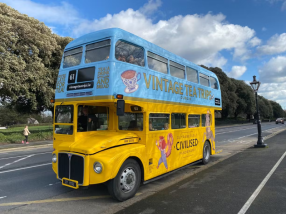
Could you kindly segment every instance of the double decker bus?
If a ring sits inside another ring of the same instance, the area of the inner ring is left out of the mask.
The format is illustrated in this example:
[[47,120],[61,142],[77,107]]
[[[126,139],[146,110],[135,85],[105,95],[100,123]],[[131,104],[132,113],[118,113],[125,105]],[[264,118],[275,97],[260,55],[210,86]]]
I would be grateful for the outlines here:
[[119,201],[124,201],[134,196],[140,185],[158,178],[184,166],[201,161],[206,165],[209,161],[211,155],[215,154],[215,123],[214,110],[222,109],[220,86],[216,75],[205,69],[126,31],[116,28],[112,28],[91,33],[76,39],[68,44],[65,48],[58,76],[55,96],[53,153],[52,158],[52,168],[63,185],[76,189],[85,186],[102,183],[106,183],[110,194]]

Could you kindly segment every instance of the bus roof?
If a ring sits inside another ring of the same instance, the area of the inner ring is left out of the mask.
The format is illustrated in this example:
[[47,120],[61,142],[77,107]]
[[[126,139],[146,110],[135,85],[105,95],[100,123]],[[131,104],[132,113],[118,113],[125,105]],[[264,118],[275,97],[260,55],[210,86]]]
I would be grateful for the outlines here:
[[148,49],[149,50],[155,53],[175,61],[175,62],[185,64],[183,65],[190,66],[196,69],[202,73],[217,78],[216,75],[212,72],[199,66],[196,64],[189,61],[184,58],[179,56],[156,45],[140,37],[119,28],[108,28],[110,29],[105,29],[90,33],[82,36],[76,39],[71,42],[66,46],[65,51],[81,46],[85,44],[91,43],[99,39],[107,38],[109,37],[113,37],[117,39],[123,39],[130,42]]

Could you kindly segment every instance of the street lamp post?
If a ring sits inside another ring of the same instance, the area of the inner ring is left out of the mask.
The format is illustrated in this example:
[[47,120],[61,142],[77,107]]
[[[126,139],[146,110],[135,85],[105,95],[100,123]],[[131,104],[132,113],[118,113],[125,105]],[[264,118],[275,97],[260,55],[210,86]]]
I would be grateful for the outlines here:
[[259,88],[260,84],[260,82],[256,80],[256,76],[253,76],[253,82],[250,83],[251,86],[255,93],[256,103],[257,120],[258,136],[258,140],[256,145],[253,146],[256,148],[264,148],[268,145],[263,143],[263,140],[261,132],[261,124],[259,112],[258,103],[257,92]]

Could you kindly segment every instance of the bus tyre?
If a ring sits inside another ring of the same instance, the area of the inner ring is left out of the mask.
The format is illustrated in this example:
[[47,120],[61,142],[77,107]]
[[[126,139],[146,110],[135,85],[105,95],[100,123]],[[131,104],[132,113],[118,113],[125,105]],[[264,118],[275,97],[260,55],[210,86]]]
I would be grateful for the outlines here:
[[210,161],[211,149],[210,143],[207,141],[204,143],[203,152],[203,160],[202,158],[203,164],[206,164]]
[[120,169],[116,177],[108,182],[108,189],[109,193],[111,196],[119,201],[124,201],[128,199],[133,197],[136,193],[140,185],[141,181],[141,172],[139,164],[134,160],[132,159],[127,159],[123,164]]

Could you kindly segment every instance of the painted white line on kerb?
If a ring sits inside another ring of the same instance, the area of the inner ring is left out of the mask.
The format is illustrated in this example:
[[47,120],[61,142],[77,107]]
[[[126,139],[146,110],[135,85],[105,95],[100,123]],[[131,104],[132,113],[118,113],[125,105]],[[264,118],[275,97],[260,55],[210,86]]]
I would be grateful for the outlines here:
[[258,187],[248,200],[244,205],[240,211],[239,210],[238,214],[245,214],[248,209],[255,199],[265,185],[266,183],[277,168],[282,161],[285,156],[286,156],[286,151],[274,166],[264,179],[260,184]]
[[5,173],[17,171],[22,170],[33,168],[44,166],[53,164],[51,163],[48,163],[44,164],[37,165],[26,167],[20,168],[9,170],[4,171],[0,171],[0,174],[4,174]]

